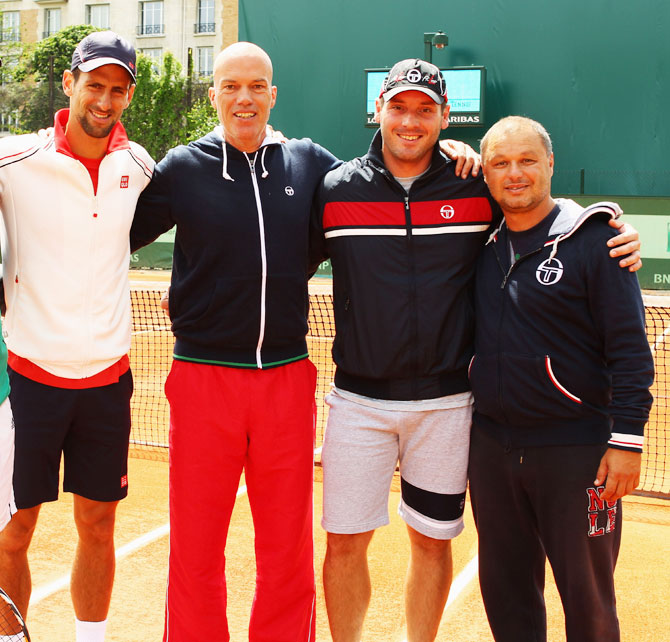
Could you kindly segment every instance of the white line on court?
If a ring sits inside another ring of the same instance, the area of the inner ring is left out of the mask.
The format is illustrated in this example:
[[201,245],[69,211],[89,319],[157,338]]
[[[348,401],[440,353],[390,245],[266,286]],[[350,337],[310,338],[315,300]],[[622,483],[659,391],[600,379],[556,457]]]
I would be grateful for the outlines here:
[[[458,575],[452,583],[450,590],[448,599],[444,610],[443,617],[450,605],[458,598],[460,594],[475,577],[478,569],[478,555],[475,555],[473,558]],[[401,642],[407,642],[406,638]]]
[[[120,560],[134,552],[169,534],[169,522],[139,537],[116,550],[115,555],[116,559]],[[34,606],[55,593],[68,587],[70,582],[70,575],[63,575],[57,579],[37,587],[32,593],[30,601],[30,606]],[[237,492],[236,497],[240,497],[246,493],[247,489],[246,485],[239,487]]]
[[478,569],[478,555],[475,555],[472,559],[459,574],[452,583],[448,599],[445,607],[445,611],[457,599],[460,594],[472,580],[476,577]]

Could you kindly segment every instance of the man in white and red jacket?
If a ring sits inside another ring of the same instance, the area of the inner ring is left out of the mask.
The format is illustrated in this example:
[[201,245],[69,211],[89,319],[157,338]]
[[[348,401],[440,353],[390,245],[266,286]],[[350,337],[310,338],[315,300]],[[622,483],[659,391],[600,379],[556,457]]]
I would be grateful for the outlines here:
[[607,223],[621,212],[614,203],[600,203],[584,209],[573,202],[550,197],[554,158],[550,138],[542,125],[526,118],[509,117],[496,123],[481,141],[484,178],[506,218],[491,235],[478,263],[475,293],[475,355],[469,371],[475,402],[469,468],[471,499],[479,536],[480,585],[495,642],[534,642],[546,639],[546,616],[543,597],[545,562],[549,558],[565,611],[567,642],[619,642],[613,578],[621,537],[621,497],[633,491],[639,481],[644,428],[652,402],[653,362],[645,332],[643,304],[637,279],[608,256],[606,244],[615,233]]
[[132,381],[127,354],[130,346],[131,318],[128,283],[129,233],[137,198],[150,179],[154,163],[143,148],[129,141],[119,119],[131,100],[135,86],[135,52],[131,45],[112,32],[96,32],[83,39],[73,54],[71,68],[63,73],[63,88],[71,107],[56,113],[53,133],[45,139],[32,134],[0,140],[0,204],[4,225],[2,251],[7,312],[4,331],[9,353],[10,397],[16,424],[14,487],[18,512],[0,536],[0,582],[25,616],[31,591],[27,553],[42,503],[57,500],[61,454],[65,461],[63,489],[74,494],[74,516],[79,536],[71,583],[78,642],[102,642],[114,576],[114,521],[117,502],[128,494],[127,461]]

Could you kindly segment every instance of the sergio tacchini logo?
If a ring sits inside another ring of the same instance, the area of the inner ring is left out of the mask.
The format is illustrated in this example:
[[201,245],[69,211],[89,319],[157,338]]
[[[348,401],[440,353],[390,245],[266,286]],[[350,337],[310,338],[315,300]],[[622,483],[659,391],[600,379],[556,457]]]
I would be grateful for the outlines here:
[[547,259],[541,263],[539,265],[536,270],[536,278],[540,284],[549,286],[558,282],[562,277],[564,268],[560,260],[555,258],[551,259]]
[[455,213],[455,212],[454,208],[450,205],[443,205],[440,210],[440,213],[443,218],[447,220],[452,219]]

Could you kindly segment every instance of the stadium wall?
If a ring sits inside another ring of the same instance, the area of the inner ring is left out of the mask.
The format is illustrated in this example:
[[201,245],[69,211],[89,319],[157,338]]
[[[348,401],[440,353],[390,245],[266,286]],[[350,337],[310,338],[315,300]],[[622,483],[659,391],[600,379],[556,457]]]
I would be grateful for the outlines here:
[[[670,172],[666,160],[670,129],[667,111],[670,100],[670,61],[666,38],[670,27],[670,3],[665,0],[645,0],[634,6],[622,0],[565,0],[561,2],[514,0],[473,0],[467,3],[426,0],[411,3],[388,0],[317,2],[306,0],[239,0],[239,39],[253,41],[265,48],[273,58],[278,100],[270,122],[290,137],[310,137],[345,159],[364,153],[375,130],[366,127],[364,68],[387,67],[403,57],[424,56],[423,32],[442,30],[449,36],[449,46],[442,50],[432,49],[433,61],[440,66],[484,65],[487,69],[485,123],[478,127],[450,127],[445,134],[466,141],[476,148],[487,127],[508,113],[525,115],[541,121],[553,136],[556,164],[553,187],[555,194],[571,195],[584,204],[600,200],[617,200],[642,235],[644,267],[638,276],[644,288],[670,289]],[[143,250],[133,257],[133,267],[165,267],[170,261],[171,241],[164,238],[160,247]]]
[[433,62],[441,66],[484,65],[487,69],[485,126],[452,128],[447,133],[476,147],[487,126],[506,114],[524,114],[545,124],[554,140],[556,156],[555,192],[670,197],[670,172],[665,161],[670,134],[670,60],[667,35],[670,30],[670,1],[644,0],[634,5],[623,0],[565,0],[561,2],[514,0],[472,0],[468,2],[385,0],[318,2],[311,0],[239,0],[239,38],[257,43],[268,51],[274,62],[278,99],[270,121],[290,137],[310,137],[345,159],[365,153],[373,131],[365,127],[364,68],[387,67],[403,57],[424,57],[423,33],[441,30],[449,36],[449,46],[442,50],[433,49]]

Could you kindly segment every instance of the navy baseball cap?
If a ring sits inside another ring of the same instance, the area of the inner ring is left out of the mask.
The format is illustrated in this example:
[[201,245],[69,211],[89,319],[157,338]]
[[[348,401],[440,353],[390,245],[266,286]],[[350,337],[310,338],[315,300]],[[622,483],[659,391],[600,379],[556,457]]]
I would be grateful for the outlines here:
[[126,69],[131,76],[133,83],[136,83],[136,55],[134,47],[127,41],[112,31],[103,31],[90,33],[78,44],[73,53],[72,58],[71,70],[78,68],[84,72],[89,72],[104,65],[111,64],[119,65]]
[[382,84],[380,95],[383,99],[387,100],[404,91],[419,91],[429,96],[438,104],[443,104],[447,99],[447,93],[446,82],[439,68],[432,64],[420,59],[406,59],[395,64]]

